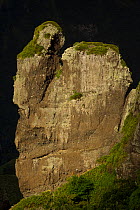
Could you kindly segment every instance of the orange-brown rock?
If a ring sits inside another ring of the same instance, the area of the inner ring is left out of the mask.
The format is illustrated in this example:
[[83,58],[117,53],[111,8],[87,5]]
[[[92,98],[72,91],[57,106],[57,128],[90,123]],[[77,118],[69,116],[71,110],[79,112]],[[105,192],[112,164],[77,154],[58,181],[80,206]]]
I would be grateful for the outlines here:
[[[50,41],[49,47],[43,47],[47,50],[39,55],[35,54],[33,57],[21,58],[18,59],[18,69],[16,79],[14,86],[14,101],[19,107],[20,118],[18,122],[15,142],[20,155],[16,164],[16,171],[19,181],[20,189],[24,196],[28,196],[48,189],[52,189],[58,186],[65,181],[67,176],[84,172],[96,166],[96,160],[101,156],[107,154],[114,143],[118,141],[117,137],[122,115],[126,92],[132,80],[128,68],[122,66],[120,55],[110,47],[104,55],[87,54],[86,51],[77,51],[74,46],[66,49],[62,56],[63,65],[60,64],[60,59],[58,53],[64,39],[61,32],[53,25],[49,27],[54,27],[55,34],[48,38]],[[47,33],[48,27],[46,27],[42,33]],[[44,41],[37,42],[44,46]],[[53,47],[56,42],[57,47]]]

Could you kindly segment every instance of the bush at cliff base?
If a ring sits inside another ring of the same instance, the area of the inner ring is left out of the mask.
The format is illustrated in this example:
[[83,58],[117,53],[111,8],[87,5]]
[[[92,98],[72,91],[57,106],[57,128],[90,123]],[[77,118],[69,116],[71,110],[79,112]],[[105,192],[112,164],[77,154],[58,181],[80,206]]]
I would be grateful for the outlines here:
[[131,210],[140,209],[140,187],[138,188],[131,194],[129,204],[129,209]]
[[140,120],[140,114],[135,114],[130,113],[125,120],[124,125],[122,131],[123,136],[120,142],[115,145],[111,150],[109,155],[103,157],[97,162],[101,162],[99,166],[87,172],[80,176],[73,176],[68,179],[67,183],[53,192],[48,191],[40,195],[36,196],[35,195],[25,199],[23,199],[16,205],[11,210],[20,210],[29,209],[33,210],[38,209],[67,210],[74,210],[83,209],[92,210],[96,209],[101,210],[105,209],[110,210],[114,209],[119,210],[125,210],[123,209],[132,210],[140,210],[140,178],[139,174],[136,180],[129,179],[125,180],[121,179],[117,179],[116,172],[116,168],[120,166],[127,156],[125,149],[126,146],[133,137],[137,125]]
[[[93,183],[92,179],[82,177],[73,176],[63,187],[58,189],[55,193],[47,192],[40,195],[36,196],[35,195],[25,199],[23,199],[16,205],[11,210],[36,209],[54,209],[58,210],[69,209],[73,210],[74,209],[100,209],[98,210],[107,209],[111,210],[114,209],[122,210],[120,209],[131,209],[129,210],[139,209],[140,205],[139,198],[140,192],[140,188],[138,188],[132,180],[118,180],[114,179],[110,182],[110,187],[106,188],[107,183],[98,184],[106,180],[107,175],[102,176],[102,177],[98,183],[94,183]],[[112,188],[111,186],[112,181]]]

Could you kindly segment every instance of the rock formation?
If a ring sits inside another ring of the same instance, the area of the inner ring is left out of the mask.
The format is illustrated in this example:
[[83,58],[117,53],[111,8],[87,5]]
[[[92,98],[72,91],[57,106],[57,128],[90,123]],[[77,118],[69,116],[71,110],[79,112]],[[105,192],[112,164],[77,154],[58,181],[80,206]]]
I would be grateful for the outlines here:
[[122,178],[126,178],[127,179],[131,177],[136,178],[138,174],[138,170],[140,169],[140,83],[139,83],[136,89],[132,89],[128,95],[126,99],[126,101],[124,107],[122,118],[120,129],[121,131],[123,128],[124,122],[127,117],[129,117],[129,121],[131,121],[130,125],[127,132],[129,136],[129,131],[131,132],[132,128],[133,130],[133,125],[136,125],[134,126],[135,128],[133,134],[132,132],[132,137],[130,134],[130,138],[125,147],[125,152],[126,150],[127,155],[125,159],[117,170],[117,174]]
[[44,23],[35,30],[34,38],[24,49],[18,56],[17,65],[18,69],[14,86],[14,103],[19,106],[19,110],[20,118],[18,122],[15,142],[20,155],[16,164],[16,171],[19,181],[20,189],[25,197],[49,189],[53,189],[63,183],[69,175],[82,173],[96,166],[96,160],[103,155],[107,155],[110,149],[119,139],[119,129],[122,125],[121,119],[125,114],[123,110],[127,90],[132,81],[129,69],[125,66],[117,49],[114,45],[106,45],[102,43],[77,43],[72,47],[66,49],[62,56],[62,61],[58,54],[63,44],[64,40],[61,29],[56,23],[50,21]]

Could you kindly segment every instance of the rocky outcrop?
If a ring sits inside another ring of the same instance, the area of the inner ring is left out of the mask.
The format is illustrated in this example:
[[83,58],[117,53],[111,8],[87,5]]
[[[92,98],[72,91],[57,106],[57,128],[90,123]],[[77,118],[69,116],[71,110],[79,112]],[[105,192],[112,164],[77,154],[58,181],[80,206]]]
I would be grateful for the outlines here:
[[[58,54],[64,40],[60,28],[52,22],[46,22],[37,31],[31,44],[36,44],[34,52],[28,57],[28,53],[21,53],[18,57],[18,69],[14,86],[14,103],[19,106],[19,110],[20,118],[18,122],[15,142],[20,155],[16,164],[16,171],[19,181],[20,189],[25,197],[48,189],[52,189],[58,186],[65,181],[67,177],[73,174],[77,174],[82,173],[96,166],[96,161],[99,157],[108,153],[110,149],[118,140],[119,135],[118,131],[121,124],[121,120],[126,93],[129,86],[132,81],[129,70],[121,60],[119,53],[114,46],[101,43],[79,43],[65,50],[62,56],[61,63]],[[30,45],[24,49],[26,51]]]
[[128,95],[126,99],[123,112],[121,125],[120,130],[123,130],[123,127],[126,119],[129,117],[129,120],[130,124],[128,130],[127,129],[128,134],[131,133],[131,129],[133,131],[131,135],[130,136],[129,134],[130,138],[125,147],[125,151],[127,155],[125,159],[117,170],[117,174],[122,178],[136,178],[138,174],[138,170],[140,169],[140,83],[139,83],[136,89],[132,89]]

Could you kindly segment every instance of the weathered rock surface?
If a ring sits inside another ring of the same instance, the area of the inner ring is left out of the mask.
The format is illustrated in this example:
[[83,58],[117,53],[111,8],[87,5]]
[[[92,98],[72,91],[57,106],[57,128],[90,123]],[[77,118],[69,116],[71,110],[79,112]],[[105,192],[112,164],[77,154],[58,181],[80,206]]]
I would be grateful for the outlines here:
[[[118,131],[120,126],[126,92],[129,86],[132,81],[128,67],[123,67],[121,63],[120,55],[110,48],[105,55],[95,55],[93,54],[87,55],[86,51],[78,51],[73,47],[68,48],[62,56],[63,66],[60,65],[58,53],[63,39],[59,30],[53,25],[56,31],[54,35],[49,38],[50,42],[49,48],[43,47],[47,50],[41,55],[34,55],[33,57],[22,59],[18,59],[18,69],[16,79],[14,86],[14,101],[19,107],[20,118],[18,122],[15,142],[20,155],[16,164],[16,171],[19,181],[20,189],[24,196],[28,196],[48,189],[52,189],[64,182],[67,176],[84,172],[96,166],[96,160],[101,156],[107,154],[114,143],[118,141]],[[70,100],[70,96],[75,95],[75,93],[81,97]],[[37,42],[44,46],[45,42]],[[53,47],[56,42],[58,47]],[[47,33],[47,26],[44,30]]]
[[120,130],[123,128],[124,122],[127,116],[132,115],[137,119],[137,122],[136,127],[134,133],[131,138],[128,142],[125,149],[127,156],[117,171],[118,175],[123,178],[128,178],[133,177],[131,178],[136,178],[138,170],[140,169],[140,83],[139,83],[136,89],[132,89],[128,95],[125,103],[123,112],[121,125]]

